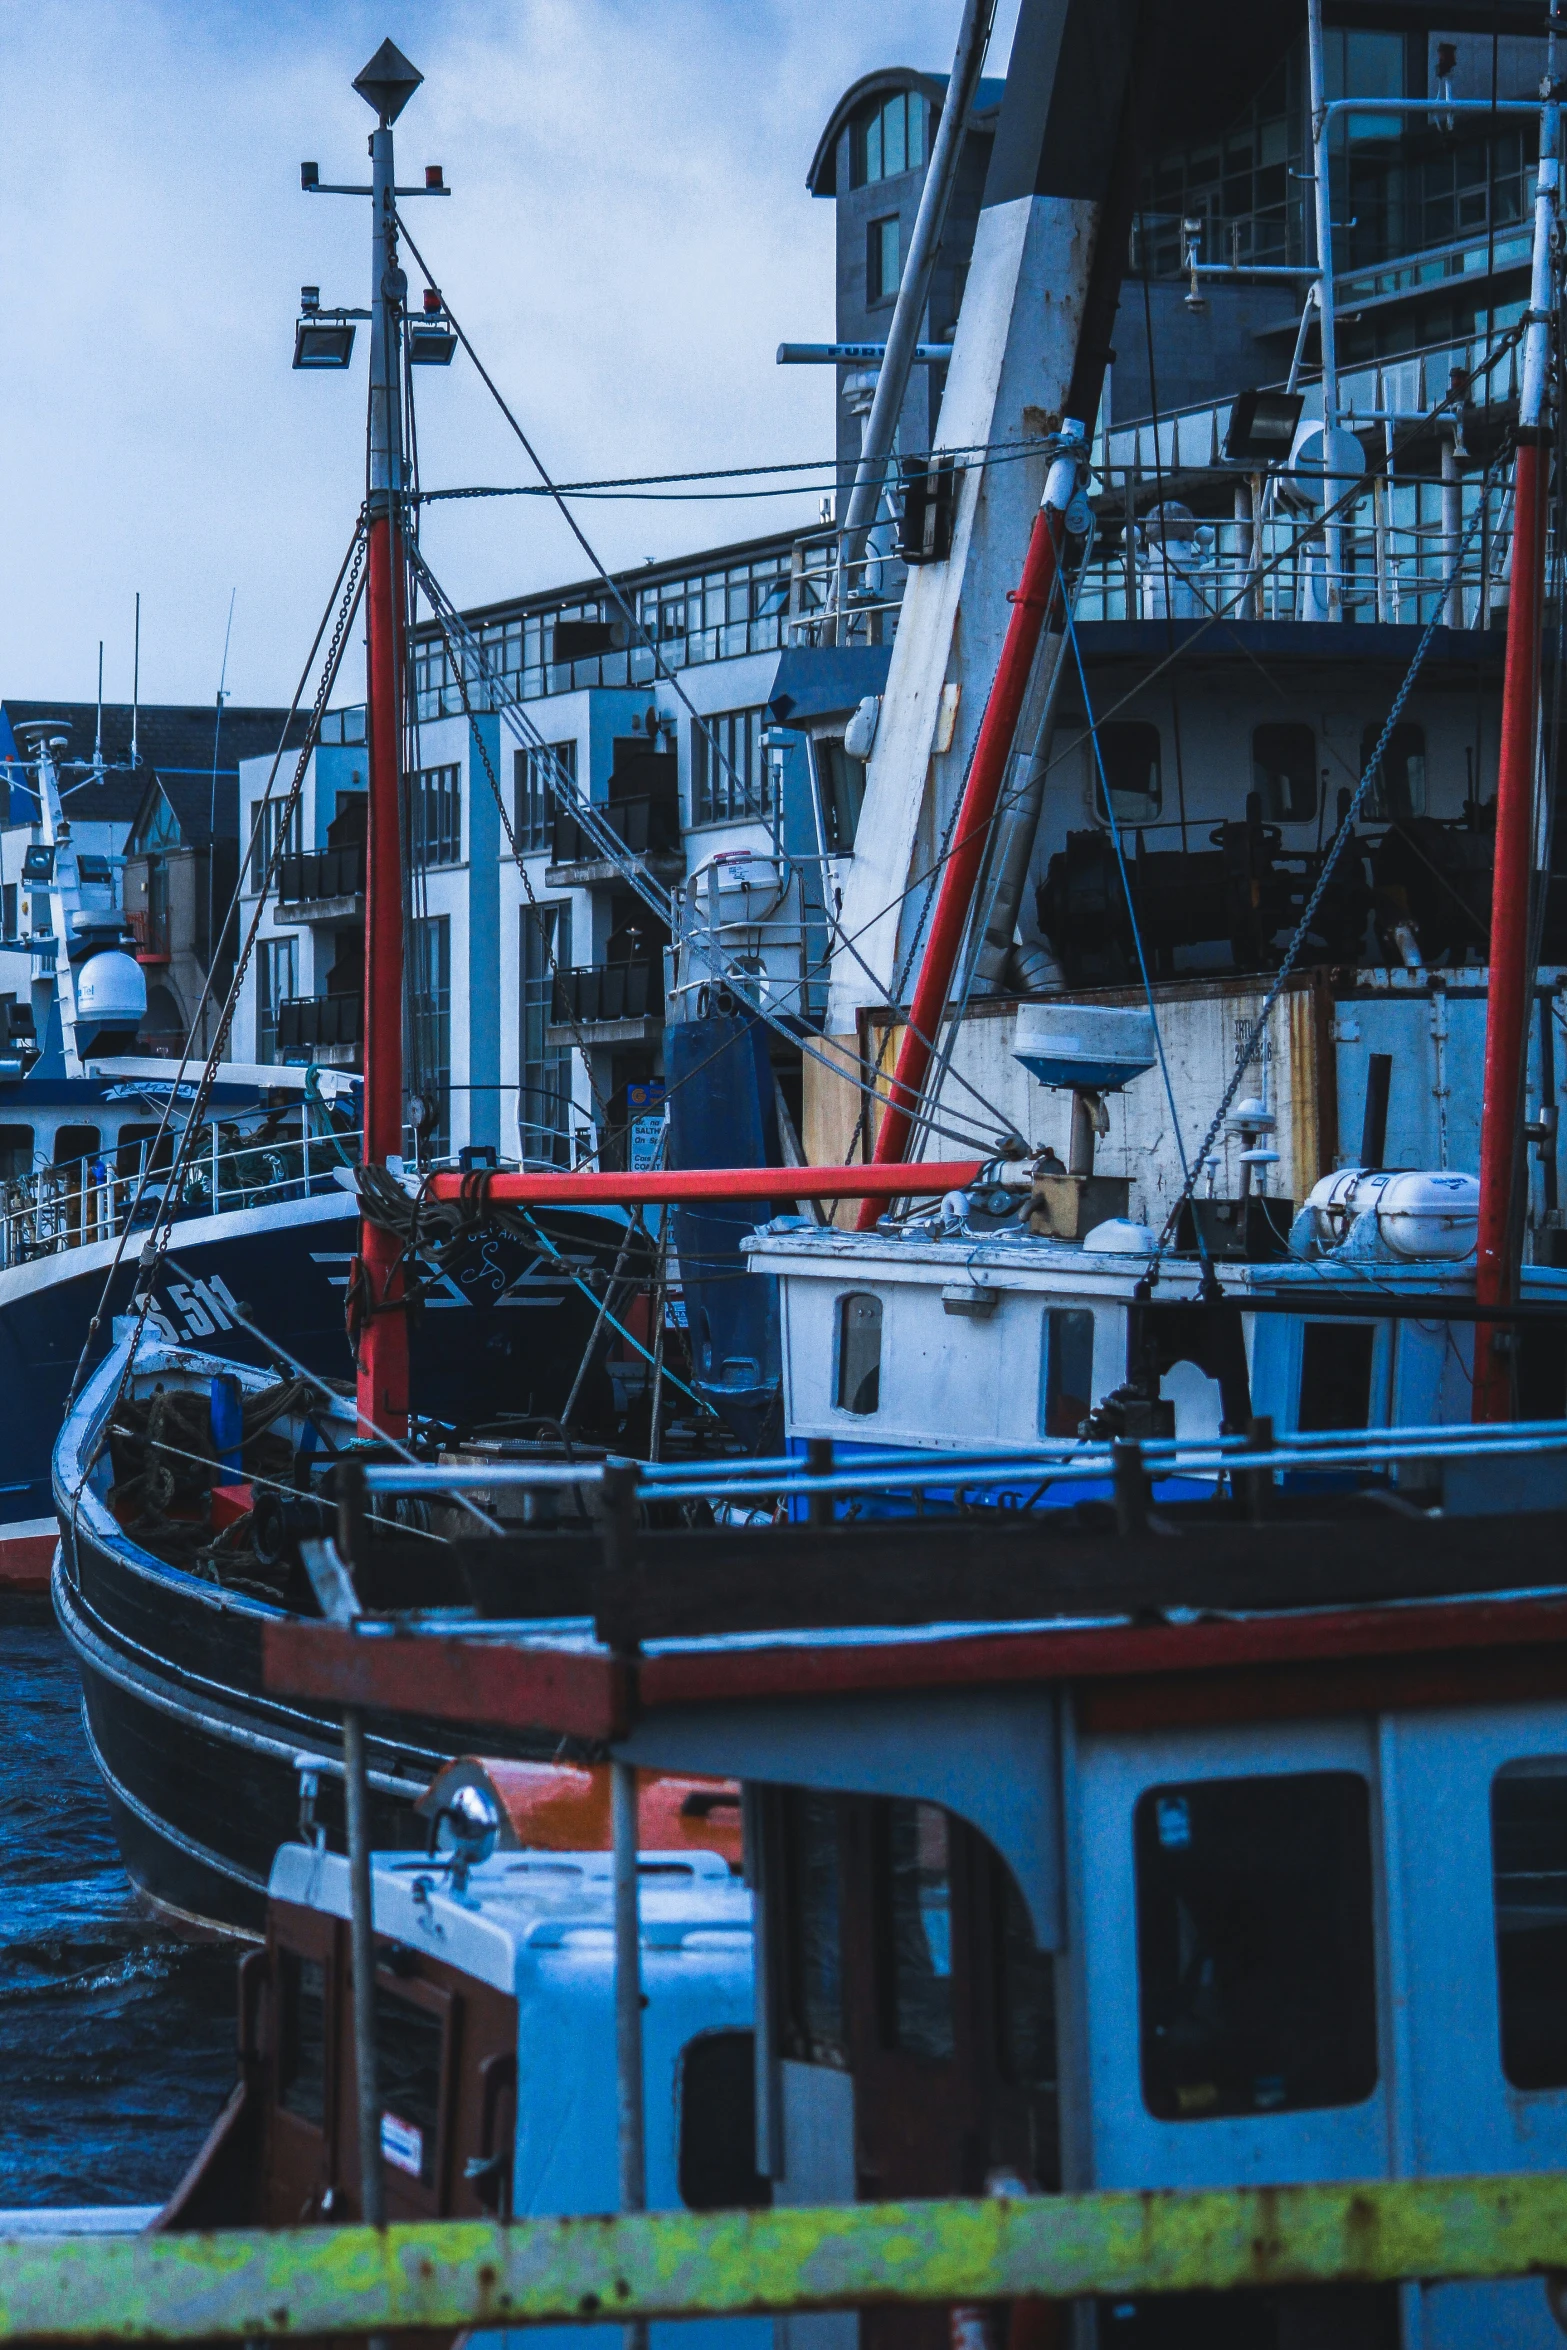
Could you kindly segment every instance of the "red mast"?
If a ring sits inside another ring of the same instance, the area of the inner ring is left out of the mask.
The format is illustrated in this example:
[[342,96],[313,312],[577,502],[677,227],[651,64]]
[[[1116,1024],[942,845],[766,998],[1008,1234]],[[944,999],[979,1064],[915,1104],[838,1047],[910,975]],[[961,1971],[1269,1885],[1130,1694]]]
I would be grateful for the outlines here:
[[[400,1162],[403,1143],[403,883],[401,781],[405,665],[402,547],[404,474],[401,368],[402,322],[407,289],[398,254],[393,124],[422,78],[390,41],[385,43],[353,85],[378,114],[378,127],[372,135],[371,375],[369,411],[367,662],[368,810],[364,1011],[364,1162]],[[361,1224],[359,1280],[362,1315],[357,1356],[357,1404],[362,1420],[391,1436],[406,1435],[409,1409],[408,1337],[397,1239],[368,1219]]]
[[[1065,511],[1077,487],[1077,455],[1067,450],[1052,462],[1042,503],[1033,525],[1021,580],[1011,597],[1012,611],[977,742],[962,803],[873,1156],[874,1165],[901,1164],[907,1156],[922,1093],[949,993],[1042,630],[1058,583],[1066,530]],[[858,1216],[859,1229],[872,1228],[882,1210],[877,1198],[866,1198]]]
[[[1527,1040],[1535,781],[1537,775],[1548,464],[1547,380],[1553,298],[1551,243],[1557,195],[1557,108],[1544,108],[1534,230],[1531,306],[1526,336],[1514,481],[1514,531],[1499,761],[1482,1112],[1476,1295],[1480,1306],[1506,1306],[1514,1301],[1517,1277],[1514,1214]],[[1500,1348],[1500,1326],[1476,1325],[1472,1416],[1476,1422],[1509,1420],[1515,1411],[1511,1356]]]

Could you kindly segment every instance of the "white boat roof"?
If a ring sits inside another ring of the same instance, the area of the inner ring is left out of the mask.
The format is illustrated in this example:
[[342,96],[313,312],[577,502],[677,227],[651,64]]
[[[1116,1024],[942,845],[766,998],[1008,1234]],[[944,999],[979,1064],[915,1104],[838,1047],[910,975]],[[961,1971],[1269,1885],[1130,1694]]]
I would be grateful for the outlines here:
[[[469,1976],[512,1994],[530,1952],[560,1947],[613,1949],[613,1862],[609,1852],[500,1852],[470,1872],[464,1896],[452,1893],[448,1860],[399,1851],[372,1855],[373,1924],[379,1933],[436,1957]],[[639,1911],[643,1949],[668,1955],[742,1947],[750,1957],[753,1896],[719,1853],[695,1850],[639,1855]],[[269,1881],[269,1897],[347,1920],[351,1907],[347,1859],[298,1843],[279,1848]]]

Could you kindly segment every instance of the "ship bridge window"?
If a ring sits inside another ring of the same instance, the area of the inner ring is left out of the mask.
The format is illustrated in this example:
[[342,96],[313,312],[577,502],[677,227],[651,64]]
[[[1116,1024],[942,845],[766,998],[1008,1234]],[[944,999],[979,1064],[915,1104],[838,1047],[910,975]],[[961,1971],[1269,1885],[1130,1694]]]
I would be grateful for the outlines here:
[[54,1136],[53,1163],[57,1166],[63,1166],[94,1156],[99,1151],[101,1144],[100,1129],[92,1126],[65,1125],[58,1128]]
[[1567,2087],[1567,2006],[1561,1994],[1567,1962],[1567,1756],[1522,1761],[1506,1766],[1493,1780],[1491,1796],[1492,1857],[1502,2068],[1508,2082],[1521,2090]]
[[33,1171],[34,1131],[30,1125],[0,1124],[0,1179],[17,1180]]
[[1298,1422],[1300,1432],[1367,1428],[1370,1423],[1376,1324],[1306,1320],[1302,1336],[1302,1361]]
[[781,1853],[785,1898],[781,1906],[784,1942],[782,1967],[785,2053],[800,2061],[841,2066],[847,2061],[843,1977],[842,1871],[839,1804],[836,1796],[789,1790],[781,1800]]
[[324,2128],[327,2069],[325,1969],[322,1961],[280,1948],[278,2096],[282,2108],[319,2130]]
[[1041,1433],[1048,1437],[1077,1438],[1081,1424],[1092,1408],[1094,1317],[1091,1309],[1057,1308],[1047,1310],[1043,1322],[1044,1356],[1041,1389]]
[[1314,819],[1317,811],[1316,741],[1313,729],[1307,724],[1277,723],[1255,727],[1252,738],[1253,789],[1259,794],[1263,819],[1273,822],[1302,822]]
[[1155,2118],[1180,2122],[1355,2104],[1372,2094],[1377,2078],[1372,1878],[1368,1785],[1358,1773],[1320,1772],[1159,1786],[1139,1797],[1134,1814],[1142,2090]]
[[836,1402],[839,1408],[863,1417],[878,1411],[883,1308],[881,1298],[869,1293],[849,1293],[838,1301]]
[[[1162,805],[1161,747],[1158,727],[1145,721],[1121,721],[1096,728],[1097,761],[1091,745],[1089,755],[1095,774],[1094,806],[1100,822],[1107,822],[1111,808],[1118,823],[1144,824],[1158,820]],[[1109,793],[1109,809],[1105,803],[1106,787]]]
[[[1394,726],[1387,750],[1378,766],[1362,806],[1362,815],[1367,822],[1389,822],[1426,813],[1426,747],[1423,726],[1407,722]],[[1382,731],[1380,723],[1365,728],[1361,748],[1361,774],[1371,763]]]

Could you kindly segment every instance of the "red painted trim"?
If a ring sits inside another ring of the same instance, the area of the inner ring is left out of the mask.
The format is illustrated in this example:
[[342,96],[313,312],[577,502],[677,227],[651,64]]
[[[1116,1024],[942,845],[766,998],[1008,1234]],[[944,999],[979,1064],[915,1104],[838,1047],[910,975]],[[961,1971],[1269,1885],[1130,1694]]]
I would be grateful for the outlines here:
[[536,1727],[598,1740],[623,1735],[630,1724],[626,1665],[604,1654],[448,1637],[360,1635],[334,1625],[290,1620],[266,1625],[263,1632],[263,1685],[269,1694],[509,1729]]
[[[1533,817],[1540,693],[1540,637],[1545,549],[1545,496],[1548,467],[1543,449],[1530,440],[1516,450],[1514,486],[1515,519],[1497,790],[1483,1087],[1476,1294],[1480,1305],[1510,1304],[1514,1294],[1513,1213],[1527,1020]],[[1493,1326],[1481,1324],[1476,1328],[1472,1412],[1476,1423],[1513,1417],[1512,1357],[1497,1351]]]
[[0,1538],[0,1591],[11,1594],[44,1594],[48,1593],[53,1557],[58,1541],[56,1533]]
[[[1007,631],[976,744],[952,848],[948,856],[873,1157],[878,1165],[899,1165],[904,1161],[938,1032],[941,1025],[1043,625],[1057,585],[1059,544],[1065,528],[1062,516],[1043,505],[1034,520],[1020,585],[1013,595]],[[859,1229],[875,1221],[867,1206],[859,1214]]]
[[[379,1165],[403,1151],[403,903],[400,792],[401,732],[401,552],[392,517],[384,511],[370,523],[367,594],[368,666],[368,833],[366,876],[364,1158]],[[393,1234],[366,1220],[361,1226],[359,1278],[365,1315],[358,1343],[357,1404],[363,1418],[390,1435],[406,1434],[409,1408],[408,1333],[403,1310],[378,1311],[401,1297],[400,1246]]]
[[1266,1664],[1567,1642],[1567,1600],[1479,1602],[1196,1624],[965,1634],[933,1641],[821,1646],[787,1645],[667,1653],[644,1660],[638,1671],[638,1695],[642,1708],[767,1696],[824,1696],[881,1690],[1017,1684],[1142,1673],[1183,1675],[1206,1670],[1234,1671]]
[[958,1162],[921,1162],[910,1168],[851,1166],[665,1170],[637,1175],[586,1172],[437,1174],[427,1184],[427,1195],[446,1200],[492,1199],[504,1204],[671,1203],[685,1201],[865,1198],[877,1200],[963,1188],[978,1174],[980,1162],[971,1159]]

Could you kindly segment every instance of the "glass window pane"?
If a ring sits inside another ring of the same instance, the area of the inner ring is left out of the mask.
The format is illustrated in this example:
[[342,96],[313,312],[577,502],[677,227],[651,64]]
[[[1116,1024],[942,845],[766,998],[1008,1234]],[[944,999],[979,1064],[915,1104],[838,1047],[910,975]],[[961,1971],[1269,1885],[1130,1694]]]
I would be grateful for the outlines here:
[[884,155],[886,176],[891,177],[902,173],[907,167],[906,123],[904,98],[901,94],[888,101],[884,111]]
[[1366,1428],[1370,1422],[1375,1325],[1307,1320],[1302,1336],[1302,1365],[1298,1425],[1301,1432]]
[[1262,817],[1268,822],[1298,822],[1314,820],[1317,810],[1316,736],[1308,724],[1287,723],[1258,726],[1253,733],[1253,787],[1260,797]]
[[1567,1840],[1567,1758],[1547,1758],[1508,1765],[1493,1781],[1491,1807],[1494,1894],[1502,2068],[1507,2081],[1521,2090],[1567,2087]]
[[865,142],[865,181],[870,182],[878,181],[884,176],[883,163],[883,127],[882,116],[879,110],[870,119],[866,127]]
[[878,1410],[882,1319],[882,1300],[876,1295],[854,1292],[839,1300],[837,1403],[840,1408],[865,1417]]
[[1041,1431],[1045,1436],[1076,1438],[1081,1424],[1092,1408],[1094,1314],[1087,1309],[1049,1309],[1044,1318],[1044,1371]]
[[999,1891],[997,1931],[998,1973],[998,2066],[1003,2078],[1034,2094],[1053,2092],[1057,2084],[1057,2056],[1054,1969],[1051,1953],[1038,1949],[1029,1912],[1010,1874],[998,1861],[995,1865]]
[[923,96],[911,93],[907,100],[908,120],[908,141],[907,164],[910,169],[921,167],[925,161],[927,103]]
[[428,2185],[434,2182],[438,2148],[443,2028],[440,2016],[410,2001],[378,1980],[375,1992],[377,2085],[382,2105],[382,2152],[387,2163]]
[[321,1961],[280,1949],[280,1987],[279,2101],[284,2109],[318,2129],[324,2128],[326,2069],[326,2019],[324,1966]]
[[1188,2121],[1352,2104],[1369,2097],[1378,2080],[1368,1788],[1358,1773],[1327,1772],[1202,1782],[1149,1789],[1134,1810],[1142,2085],[1147,2110],[1162,2120]]
[[909,2053],[935,2060],[948,2060],[954,2053],[952,1998],[952,1904],[948,1818],[937,1806],[895,1799],[885,1806],[886,1917],[889,1930],[892,2044]]
[[836,1796],[793,1792],[785,1798],[784,1821],[785,1867],[790,1896],[785,1910],[787,2031],[790,2053],[805,2061],[841,2061],[845,2047],[843,2003],[839,1806]]
[[[1365,820],[1377,823],[1426,813],[1425,742],[1423,726],[1406,722],[1394,727],[1387,749],[1361,807]],[[1372,759],[1381,734],[1381,723],[1366,727],[1362,740],[1361,763],[1362,774]]]

